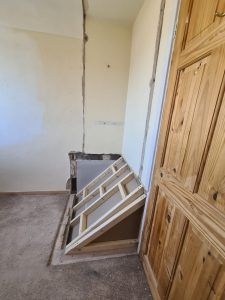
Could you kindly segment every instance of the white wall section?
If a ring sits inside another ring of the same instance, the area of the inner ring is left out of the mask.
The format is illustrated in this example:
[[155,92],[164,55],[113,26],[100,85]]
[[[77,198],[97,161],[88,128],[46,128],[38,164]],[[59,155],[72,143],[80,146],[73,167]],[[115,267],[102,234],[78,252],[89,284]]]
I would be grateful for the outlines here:
[[[69,163],[67,155],[70,150],[81,151],[83,130],[82,89],[82,30],[82,2],[78,0],[20,0],[9,0],[0,2],[0,158],[0,192],[12,191],[64,190],[69,173]],[[149,107],[150,82],[152,78],[158,22],[160,13],[160,1],[145,0],[133,26],[131,47],[131,23],[143,0],[133,1],[89,0],[89,14],[87,18],[87,32],[89,40],[86,45],[85,127],[85,151],[95,153],[120,153],[123,145],[123,155],[135,173],[139,175],[142,160],[143,166],[141,181],[148,188],[154,156],[169,59],[178,0],[166,0],[164,17],[153,98]],[[151,107],[149,125],[146,129],[147,108]],[[142,153],[145,132],[148,132],[145,153]],[[125,111],[125,128],[123,128]],[[124,138],[122,143],[123,129],[124,131]]]
[[121,153],[122,147],[123,127],[125,112],[126,99],[128,80],[130,58],[131,38],[131,28],[122,24],[109,20],[87,17],[87,29],[88,41],[86,44],[86,82],[85,117],[86,130],[85,135],[85,151],[92,153]]
[[[54,190],[65,190],[66,181],[69,176],[69,167],[68,152],[72,150],[81,151],[83,131],[82,80],[83,13],[81,0],[28,0],[9,0],[0,2],[0,151],[0,192]],[[87,23],[89,38],[87,45],[86,76],[85,122],[86,152],[101,153],[121,153],[123,129],[130,55],[131,27],[116,21],[90,18]],[[130,15],[130,10],[125,13]]]
[[82,24],[82,0],[6,0],[2,0],[0,3],[0,25],[34,31],[39,32],[54,34],[70,37],[80,38],[81,40],[83,31]]
[[85,0],[88,16],[100,19],[105,19],[113,21],[118,23],[119,22],[128,25],[132,25],[144,1],[145,0],[89,0]]
[[159,51],[157,68],[156,72],[154,92],[151,105],[150,118],[148,129],[148,133],[144,158],[143,165],[143,170],[141,180],[147,190],[149,187],[154,160],[156,148],[159,127],[162,108],[164,98],[166,90],[167,77],[169,65],[173,42],[173,38],[175,30],[175,24],[177,16],[177,9],[179,0],[166,0],[163,22],[162,32]]
[[0,146],[0,192],[48,190],[65,190],[66,181],[69,176],[69,169],[68,152],[73,149],[81,150],[82,138],[82,103],[81,88],[82,66],[82,43],[81,39],[69,38],[23,30],[0,27]]
[[[156,1],[146,0],[139,13],[134,25],[132,39],[132,46],[130,72],[127,103],[124,135],[123,148],[123,155],[138,176],[140,174],[142,159],[142,153],[145,130],[148,132],[145,151],[144,155],[143,168],[140,179],[147,190],[148,188],[153,164],[159,125],[167,75],[175,24],[178,0],[166,0],[160,44],[153,97],[149,105],[150,84],[153,74],[152,75],[153,67],[158,23],[160,12],[160,1]],[[146,120],[149,106],[150,106],[150,119],[148,128],[146,128]]]
[[154,54],[157,32],[157,28],[160,9],[160,1],[156,1],[146,0],[143,5],[138,15],[133,27],[131,56],[129,80],[128,88],[124,135],[123,146],[123,155],[136,174],[139,174],[145,128],[148,106],[150,88],[149,86],[152,74],[154,59]]

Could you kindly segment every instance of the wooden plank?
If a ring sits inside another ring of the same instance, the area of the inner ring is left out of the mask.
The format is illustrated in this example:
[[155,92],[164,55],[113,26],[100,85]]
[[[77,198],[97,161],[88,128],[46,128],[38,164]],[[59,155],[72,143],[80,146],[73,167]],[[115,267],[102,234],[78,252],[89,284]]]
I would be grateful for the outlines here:
[[[67,206],[66,206],[64,214],[65,219],[64,224],[65,224],[64,231],[62,235],[63,236],[61,245],[61,249],[65,248],[66,244],[68,240],[70,226],[70,222],[72,218],[72,212],[73,212],[71,207],[74,201],[74,196],[76,195],[71,194],[68,200]],[[62,231],[63,226],[62,226],[60,230],[58,231]],[[63,224],[61,221],[61,225],[63,225]]]
[[92,231],[87,234],[77,242],[73,242],[67,245],[65,253],[68,254],[74,249],[80,249],[88,244],[104,233],[111,228],[123,220],[128,216],[137,210],[144,205],[145,197],[146,196],[141,196],[123,209],[121,210],[99,226]]
[[[126,164],[114,174],[103,182],[102,184],[101,182],[101,186],[103,186],[103,187],[108,184],[112,182],[113,180],[119,176],[123,176],[122,175],[125,171],[129,169],[128,165]],[[99,186],[89,194],[78,203],[75,205],[73,209],[76,210],[77,210],[82,206],[88,203],[93,196],[94,195],[99,192]]]
[[72,219],[70,224],[72,227],[75,223],[76,225],[76,220],[79,219],[80,215],[83,213],[88,214],[102,204],[115,194],[118,190],[118,186],[114,186],[106,193],[101,197],[99,198],[93,203],[83,211],[82,212],[82,213],[77,215],[74,219]]
[[[166,215],[169,203],[168,202],[164,196],[161,192],[159,192],[156,207],[155,216],[153,224],[153,228],[150,240],[150,244],[152,245],[149,249],[148,254],[149,262],[151,263],[151,267],[154,272],[155,275],[157,276],[158,271],[159,267],[159,261],[161,258],[162,253],[166,235],[168,228],[168,223],[166,220]],[[159,253],[156,252],[159,251]]]
[[210,296],[209,294],[208,300],[217,300],[219,299],[224,300],[225,298],[225,266],[221,267],[213,284],[211,287]]
[[119,184],[123,184],[129,182],[134,176],[133,172],[131,172],[123,178],[121,180],[118,184],[114,186],[106,193],[104,195],[102,198],[100,198],[97,200],[91,205],[87,208],[85,210],[85,214],[87,215],[94,211],[95,210],[104,203],[114,194],[119,191]]
[[[106,221],[121,210],[123,209],[132,202],[134,201],[144,193],[144,190],[142,186],[139,186],[139,187],[129,195],[123,200],[121,201],[115,206],[110,210],[105,212],[105,214],[90,226],[79,236],[70,243],[75,242],[77,241],[85,235],[90,232],[98,226],[105,222]],[[77,221],[80,218],[77,218],[77,220],[74,220],[75,225]],[[84,212],[88,217],[88,212]]]
[[225,95],[223,95],[222,104],[219,113],[218,119],[212,141],[207,158],[205,164],[198,192],[199,195],[222,212],[225,214],[225,152]]
[[[196,105],[198,98],[200,86],[202,83],[202,78],[204,77],[206,68],[204,67],[209,64],[210,58],[206,58],[185,69],[181,72],[178,83],[176,93],[175,103],[170,129],[168,140],[167,149],[165,158],[164,167],[171,171],[178,180],[184,180],[190,177],[186,176],[186,172],[192,172],[193,167],[195,174],[198,170],[196,165],[200,164],[199,157],[201,157],[201,151],[199,151],[199,155],[194,157],[192,167],[190,171],[186,170],[185,175],[182,169],[186,156],[186,150],[187,146],[190,141],[189,137],[191,129],[193,122],[193,114],[196,108]],[[193,182],[191,183],[185,183],[193,189]]]
[[126,173],[129,172],[127,173],[132,173],[132,172],[126,163],[125,165],[124,165],[115,173],[106,181],[103,183],[102,184],[102,185],[106,191],[111,187],[109,186],[112,186],[118,183],[118,179],[120,181],[122,178],[123,177],[127,175]]
[[113,173],[116,173],[117,171],[114,165],[112,165],[111,168]]
[[[108,168],[101,173],[96,177],[89,183],[85,186],[85,188],[90,189],[90,187],[94,185],[95,184],[100,180],[106,176],[104,175],[106,175],[111,172],[111,166],[108,167]],[[116,166],[119,164],[123,161],[125,160],[121,157],[111,165]],[[83,193],[83,189],[77,193],[77,196],[84,194]]]
[[79,235],[83,233],[87,227],[87,218],[85,214],[83,212],[80,217],[79,230]]
[[[123,185],[130,181],[134,176],[133,172],[131,172],[123,178],[121,180],[118,184],[114,186],[109,190],[101,197],[99,198],[89,206],[83,211],[79,214],[73,219],[71,220],[70,225],[73,226],[76,224],[77,218],[78,220],[80,216],[83,212],[84,213],[87,215],[94,211],[95,210],[104,203],[115,194],[119,191],[119,184],[121,184]],[[74,206],[77,207],[78,205]]]
[[224,44],[225,36],[225,22],[224,22],[219,26],[214,28],[213,30],[208,32],[207,34],[201,35],[194,40],[193,43],[190,43],[181,54],[179,58],[178,68],[180,69],[189,64],[198,57],[203,57],[208,54],[214,49]]
[[163,193],[159,191],[158,195],[157,204],[150,242],[151,247],[149,249],[147,254],[152,271],[153,271],[158,283],[158,292],[162,299],[166,298],[167,292],[170,286],[174,274],[174,270],[176,266],[177,259],[179,256],[179,250],[183,241],[183,237],[185,232],[186,226],[186,218],[179,209],[177,209],[173,203],[169,201],[169,198]]
[[147,256],[145,255],[143,258],[143,265],[146,276],[151,292],[152,295],[154,300],[161,300],[161,298],[158,292],[157,286],[157,282],[153,272]]
[[177,88],[177,93],[173,115],[171,123],[164,166],[179,180],[183,181],[185,187],[193,192],[195,185],[202,158],[205,148],[218,98],[222,80],[224,75],[225,63],[225,48],[218,48],[211,55],[203,59],[184,69],[180,76],[179,82]]
[[133,247],[138,245],[138,240],[136,239],[128,239],[130,240],[126,240],[112,241],[106,242],[92,243],[88,246],[81,248],[83,249],[75,250],[74,249],[73,254],[80,253],[92,253],[102,251],[111,251],[119,249],[125,249]]
[[102,185],[99,187],[100,197],[104,197],[103,196],[105,192],[105,190],[103,186]]
[[181,257],[176,272],[174,280],[171,291],[169,295],[169,299],[182,299],[186,300],[193,299],[208,299],[209,296],[221,264],[214,253],[213,248],[208,246],[203,240],[199,238],[199,234],[194,230],[192,226],[189,226],[187,234],[181,254]]
[[88,195],[88,191],[87,188],[84,188],[83,191],[83,198],[84,198]]
[[120,193],[121,193],[122,199],[125,199],[127,195],[126,188],[125,190],[124,184],[120,183],[118,185]]
[[[197,0],[199,1],[194,1],[189,22],[190,25],[188,29],[187,40],[188,42],[197,36],[215,22],[215,13],[216,13],[218,5],[219,0]],[[199,18],[199,11],[201,11],[201,18]],[[217,21],[220,19],[218,18],[216,20]]]
[[224,245],[225,237],[225,230],[224,232],[225,224],[225,216],[220,213],[219,211],[208,205],[206,205],[205,201],[198,196],[199,195],[194,195],[184,189],[171,179],[171,181],[165,181],[162,180],[159,184],[160,189],[164,190],[166,194],[170,199],[182,212],[195,227],[216,250],[225,260],[225,243]]

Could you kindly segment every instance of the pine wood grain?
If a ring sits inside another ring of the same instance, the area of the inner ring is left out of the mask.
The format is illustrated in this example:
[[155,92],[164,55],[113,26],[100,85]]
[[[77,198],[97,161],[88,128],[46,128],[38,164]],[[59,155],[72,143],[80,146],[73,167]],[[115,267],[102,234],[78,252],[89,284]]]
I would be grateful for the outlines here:
[[154,294],[159,299],[224,299],[225,281],[224,269],[225,259],[225,101],[224,93],[225,87],[225,18],[219,18],[215,12],[225,12],[225,0],[182,0],[180,9],[177,33],[171,64],[168,86],[164,105],[152,183],[148,204],[140,255],[143,260],[146,273]]

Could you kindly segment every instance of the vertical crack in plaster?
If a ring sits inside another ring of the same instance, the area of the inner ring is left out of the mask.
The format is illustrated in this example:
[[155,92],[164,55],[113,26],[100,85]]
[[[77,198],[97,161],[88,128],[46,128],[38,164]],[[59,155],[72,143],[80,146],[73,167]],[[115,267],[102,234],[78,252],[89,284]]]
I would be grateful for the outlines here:
[[83,16],[83,40],[82,59],[83,66],[82,85],[82,97],[83,115],[83,128],[82,147],[82,152],[85,152],[85,134],[86,130],[85,115],[85,107],[86,95],[85,90],[86,72],[86,44],[87,40],[86,25],[86,5],[85,0],[82,0]]
[[152,77],[150,81],[150,91],[148,104],[146,122],[145,127],[145,131],[142,149],[141,162],[139,172],[139,177],[141,180],[143,170],[143,166],[145,155],[147,139],[151,113],[152,103],[153,98],[154,94],[155,83],[157,67],[159,55],[160,46],[161,38],[163,23],[164,15],[166,0],[162,0],[160,8],[160,12],[158,26],[156,41],[155,48],[154,62],[153,66]]

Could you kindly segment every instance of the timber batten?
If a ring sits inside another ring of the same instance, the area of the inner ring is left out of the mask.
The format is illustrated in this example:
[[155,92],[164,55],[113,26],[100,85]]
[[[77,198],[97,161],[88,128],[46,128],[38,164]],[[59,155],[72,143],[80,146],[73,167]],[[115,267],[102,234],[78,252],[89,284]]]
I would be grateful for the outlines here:
[[[75,195],[76,200],[70,209],[70,215],[68,223],[69,231],[65,252],[66,255],[75,255],[78,253],[88,253],[102,251],[130,249],[137,249],[139,236],[139,231],[146,195],[143,187],[139,182],[137,178],[122,157],[121,157],[110,166]],[[103,241],[100,240],[104,237]]]

